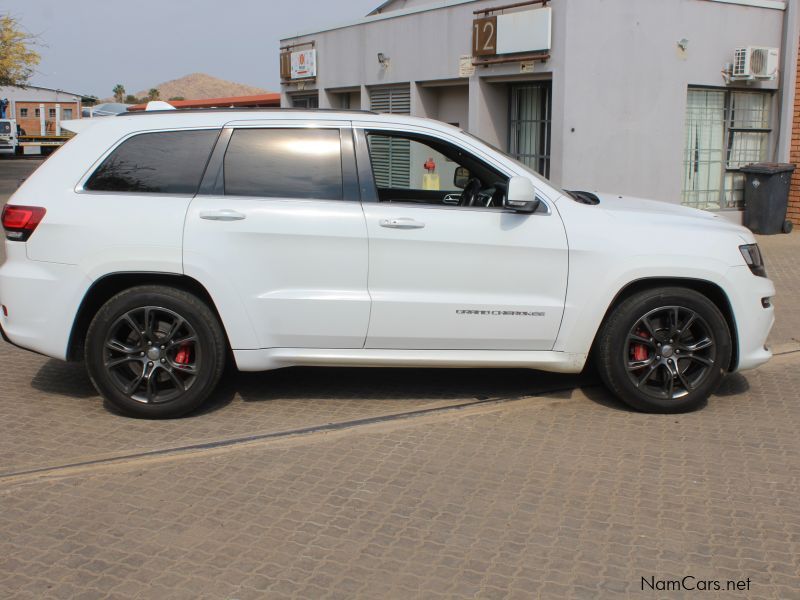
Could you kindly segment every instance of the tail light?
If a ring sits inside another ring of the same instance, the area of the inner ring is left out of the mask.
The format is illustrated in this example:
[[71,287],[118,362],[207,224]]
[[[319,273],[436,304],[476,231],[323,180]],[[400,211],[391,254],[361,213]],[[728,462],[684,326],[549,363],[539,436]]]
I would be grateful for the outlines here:
[[27,241],[35,230],[45,215],[47,209],[40,207],[7,205],[3,208],[2,215],[2,224],[6,234],[7,239],[13,241]]

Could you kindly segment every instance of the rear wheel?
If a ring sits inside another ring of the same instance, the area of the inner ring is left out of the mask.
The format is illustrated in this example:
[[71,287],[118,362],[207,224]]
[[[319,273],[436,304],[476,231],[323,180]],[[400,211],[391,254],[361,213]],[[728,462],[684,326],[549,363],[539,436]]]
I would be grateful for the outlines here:
[[111,298],[98,312],[89,327],[86,344],[86,364],[91,379],[100,394],[121,411],[132,416],[152,418],[177,417],[199,407],[213,391],[221,376],[225,363],[226,349],[223,332],[216,316],[200,299],[184,291],[164,286],[140,286],[125,291]]
[[596,356],[601,378],[612,392],[629,405],[642,411],[671,413],[692,410],[703,402],[716,390],[730,362],[732,347],[731,335],[724,317],[714,303],[698,292],[683,288],[658,288],[637,293],[616,306],[599,333]]

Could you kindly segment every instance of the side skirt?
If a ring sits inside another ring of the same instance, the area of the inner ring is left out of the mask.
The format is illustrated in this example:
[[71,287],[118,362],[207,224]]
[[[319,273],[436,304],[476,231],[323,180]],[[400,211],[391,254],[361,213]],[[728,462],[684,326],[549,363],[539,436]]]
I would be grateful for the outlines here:
[[526,368],[559,373],[579,373],[585,365],[587,354],[546,351],[451,350],[344,349],[275,348],[254,350],[233,350],[238,369],[242,371],[262,371],[294,366],[365,367],[466,368]]

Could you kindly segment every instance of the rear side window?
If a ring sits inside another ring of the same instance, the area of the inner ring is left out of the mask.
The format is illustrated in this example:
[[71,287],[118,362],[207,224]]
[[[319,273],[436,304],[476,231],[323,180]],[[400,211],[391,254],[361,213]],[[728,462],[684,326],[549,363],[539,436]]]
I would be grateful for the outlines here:
[[197,190],[211,151],[220,130],[190,130],[139,134],[126,140],[109,155],[92,175],[85,185],[85,189],[95,191],[175,194],[195,194]]
[[233,132],[224,160],[225,194],[243,196],[341,200],[343,196],[340,133],[338,129],[299,129],[239,129]]

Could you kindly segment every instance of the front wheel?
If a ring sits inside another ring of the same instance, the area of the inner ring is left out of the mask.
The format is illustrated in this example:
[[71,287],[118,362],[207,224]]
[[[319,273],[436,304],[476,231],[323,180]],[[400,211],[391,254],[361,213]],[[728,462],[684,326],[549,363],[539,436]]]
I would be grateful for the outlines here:
[[206,304],[196,297],[184,291],[164,286],[139,286],[122,292],[109,300],[96,314],[87,333],[85,357],[90,378],[101,395],[122,412],[134,416],[149,418],[176,417],[196,409],[207,399],[219,381],[225,364],[226,346],[219,321]]
[[600,375],[607,387],[624,402],[637,409],[648,412],[675,413],[695,409],[716,390],[730,363],[732,348],[731,336],[726,320],[716,305],[701,293],[685,288],[659,288],[636,293],[615,307],[599,333],[596,354]]

